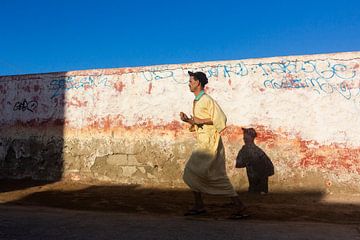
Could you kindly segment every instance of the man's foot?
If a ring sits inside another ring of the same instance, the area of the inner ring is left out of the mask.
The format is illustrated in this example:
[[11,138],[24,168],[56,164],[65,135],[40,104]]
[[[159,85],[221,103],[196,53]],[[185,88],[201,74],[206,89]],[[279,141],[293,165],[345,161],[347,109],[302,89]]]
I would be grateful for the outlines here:
[[184,216],[190,216],[203,215],[207,213],[207,211],[203,208],[201,209],[192,209],[188,210],[185,214],[184,212]]
[[236,205],[235,204],[234,202],[227,202],[229,203],[225,203],[220,206],[224,207],[228,207],[232,208]]
[[244,219],[250,217],[250,215],[246,213],[234,213],[228,218],[234,220]]
[[241,206],[243,207],[240,207],[232,214],[231,215],[229,218],[230,219],[236,220],[239,219],[243,219],[249,217],[250,215],[251,214],[247,213],[247,210],[245,206]]

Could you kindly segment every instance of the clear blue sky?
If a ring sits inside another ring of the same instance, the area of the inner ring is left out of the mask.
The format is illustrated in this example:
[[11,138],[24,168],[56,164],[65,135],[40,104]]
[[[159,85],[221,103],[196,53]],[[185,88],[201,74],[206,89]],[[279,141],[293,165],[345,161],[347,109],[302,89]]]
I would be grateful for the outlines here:
[[102,68],[124,67],[204,61],[240,59],[264,57],[354,51],[360,51],[360,1],[334,1],[330,0],[279,1],[275,0],[263,1],[228,1],[224,0],[212,1],[187,1],[154,1],[66,0],[0,0],[0,75],[76,70]]

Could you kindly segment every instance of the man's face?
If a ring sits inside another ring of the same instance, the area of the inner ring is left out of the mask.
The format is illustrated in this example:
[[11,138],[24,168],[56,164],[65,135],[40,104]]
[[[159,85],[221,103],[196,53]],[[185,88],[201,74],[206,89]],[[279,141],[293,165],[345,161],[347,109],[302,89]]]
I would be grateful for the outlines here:
[[199,87],[200,83],[197,79],[196,81],[193,76],[190,76],[189,83],[189,88],[191,92],[193,92]]

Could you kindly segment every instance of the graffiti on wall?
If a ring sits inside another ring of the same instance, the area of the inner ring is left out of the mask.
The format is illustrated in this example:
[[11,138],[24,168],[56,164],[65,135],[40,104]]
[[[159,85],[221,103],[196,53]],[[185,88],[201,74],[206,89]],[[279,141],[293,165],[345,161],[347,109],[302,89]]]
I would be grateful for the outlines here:
[[51,80],[50,84],[49,85],[49,90],[53,92],[52,93],[51,99],[58,96],[66,91],[74,89],[74,90],[78,90],[85,91],[90,88],[98,87],[103,86],[109,86],[108,83],[107,77],[100,76],[100,77],[87,76],[83,77],[77,77],[71,76],[69,77],[64,77],[56,79]]
[[13,108],[13,111],[23,111],[23,112],[27,111],[34,112],[36,109],[38,105],[38,102],[33,100],[32,101],[28,101],[25,99],[24,99],[21,101],[16,102]]
[[265,79],[263,82],[264,88],[277,89],[309,89],[321,94],[339,94],[346,99],[349,100],[360,95],[360,80],[357,70],[359,66],[358,63],[334,62],[326,60],[328,61],[306,61],[302,62],[296,61],[291,62],[287,61],[280,63],[259,64]]
[[[55,108],[72,107],[87,107],[87,101],[79,99],[88,94],[91,101],[96,101],[95,94],[102,94],[100,89],[113,89],[121,92],[125,87],[128,81],[144,83],[149,83],[149,88],[144,90],[150,95],[155,82],[168,81],[174,84],[188,84],[188,71],[204,71],[209,78],[215,80],[228,79],[234,81],[253,82],[259,89],[284,91],[293,90],[295,94],[299,91],[314,91],[318,94],[337,94],[348,100],[358,101],[360,97],[360,61],[356,59],[334,59],[302,61],[301,60],[284,60],[276,62],[260,62],[256,63],[241,61],[234,61],[222,63],[209,63],[194,65],[155,66],[128,72],[104,75],[91,75],[91,71],[86,76],[54,76],[44,74],[40,81],[33,84],[31,79],[22,84],[12,85],[11,88],[17,88],[17,94],[7,95],[5,90],[11,87],[5,87],[7,82],[1,79],[0,86],[0,92],[5,93],[0,96],[1,112],[5,107],[5,102],[13,102],[12,110],[20,112],[35,112],[41,108],[45,112]],[[63,97],[67,92],[71,92],[71,98]],[[33,99],[35,95],[43,95],[36,100]],[[42,85],[41,89],[38,84]]]
[[[160,67],[155,67],[142,71],[131,73],[125,73],[122,75],[134,75],[132,76],[123,76],[123,78],[134,79],[149,82],[165,80],[169,81],[173,81],[178,84],[188,84],[188,79],[187,71],[202,71],[206,73],[209,79],[214,78],[228,78],[241,80],[244,77],[248,77],[253,81],[259,81],[259,76],[261,76],[262,85],[268,89],[310,89],[320,94],[323,93],[329,94],[338,93],[348,100],[360,94],[359,64],[357,63],[350,65],[345,62],[316,60],[308,61],[293,61],[286,60],[279,62],[248,64],[241,62],[237,62],[229,64],[219,64],[212,66],[208,65],[194,68],[178,68],[172,69]],[[118,79],[104,74],[99,76],[75,76],[63,77],[51,80],[49,84],[48,89],[52,92],[51,99],[56,97],[68,91],[78,91],[84,93],[89,89],[100,88],[104,87],[109,88],[113,88],[118,86]]]

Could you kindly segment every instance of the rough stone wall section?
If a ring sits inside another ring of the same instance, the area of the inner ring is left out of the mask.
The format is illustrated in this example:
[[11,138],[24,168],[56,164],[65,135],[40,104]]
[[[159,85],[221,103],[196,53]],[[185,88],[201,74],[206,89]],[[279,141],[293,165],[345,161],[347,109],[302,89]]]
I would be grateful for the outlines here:
[[228,118],[228,127],[223,136],[226,149],[228,171],[232,181],[238,187],[246,187],[245,170],[234,169],[234,161],[237,153],[243,144],[241,127],[254,127],[258,133],[257,143],[270,157],[274,163],[276,172],[269,182],[273,188],[284,189],[288,187],[350,192],[359,190],[360,170],[360,52],[331,54],[282,57],[228,61],[113,69],[103,69],[0,77],[0,176],[4,178],[18,178],[31,177],[37,179],[59,180],[65,178],[76,180],[98,180],[121,183],[144,183],[165,186],[182,186],[182,171],[194,143],[194,137],[180,121],[178,116],[180,111],[191,113],[193,96],[189,91],[187,71],[204,71],[210,79],[206,90],[222,107]]

